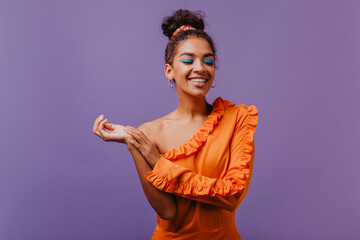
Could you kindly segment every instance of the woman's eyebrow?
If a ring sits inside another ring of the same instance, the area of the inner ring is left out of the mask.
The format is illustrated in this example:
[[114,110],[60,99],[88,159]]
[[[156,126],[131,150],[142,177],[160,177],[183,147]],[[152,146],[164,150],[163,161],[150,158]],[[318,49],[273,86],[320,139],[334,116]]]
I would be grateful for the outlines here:
[[203,56],[205,57],[209,57],[210,56],[214,57],[215,56],[211,53],[208,53]]
[[[180,57],[184,55],[195,56],[195,54],[187,52],[183,53],[180,55]],[[211,57],[215,56],[211,53],[206,53],[208,54],[204,54],[204,57],[213,56]]]
[[184,52],[186,53],[182,53],[180,56],[180,57],[184,55],[194,56],[196,56],[192,53]]

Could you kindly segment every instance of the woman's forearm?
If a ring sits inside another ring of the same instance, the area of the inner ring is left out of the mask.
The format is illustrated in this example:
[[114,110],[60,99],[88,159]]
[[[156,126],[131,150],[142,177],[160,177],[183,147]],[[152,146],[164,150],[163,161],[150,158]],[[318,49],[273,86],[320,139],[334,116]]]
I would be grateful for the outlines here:
[[144,176],[147,172],[153,171],[151,167],[138,149],[134,147],[131,143],[126,143],[128,149],[132,156],[134,160],[143,190],[150,204],[157,213],[162,219],[168,220],[174,217],[176,213],[176,206],[175,201],[172,195],[168,193],[161,191],[156,188],[150,183],[147,180]]

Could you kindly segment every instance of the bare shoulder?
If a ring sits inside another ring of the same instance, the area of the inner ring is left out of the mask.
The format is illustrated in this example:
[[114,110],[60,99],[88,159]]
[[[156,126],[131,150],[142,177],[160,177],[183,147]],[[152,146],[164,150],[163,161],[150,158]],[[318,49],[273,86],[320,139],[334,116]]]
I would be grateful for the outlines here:
[[138,128],[140,130],[155,144],[157,145],[158,141],[157,136],[159,136],[162,131],[164,123],[164,117],[162,117],[152,121],[146,122],[140,125]]

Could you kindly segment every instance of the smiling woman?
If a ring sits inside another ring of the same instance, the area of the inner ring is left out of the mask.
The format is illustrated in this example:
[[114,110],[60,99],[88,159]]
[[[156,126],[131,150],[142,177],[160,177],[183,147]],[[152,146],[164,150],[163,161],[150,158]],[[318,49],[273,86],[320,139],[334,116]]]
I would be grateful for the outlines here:
[[203,16],[201,12],[194,12],[180,9],[164,19],[162,26],[163,32],[169,39],[165,52],[165,74],[169,82],[173,82],[176,88],[179,99],[178,107],[168,115],[143,124],[137,128],[108,123],[102,114],[95,120],[93,132],[105,141],[114,141],[126,144],[134,160],[143,189],[148,201],[157,213],[157,219],[158,223],[151,239],[241,239],[235,224],[235,211],[243,199],[249,187],[252,172],[254,157],[254,136],[259,114],[254,104],[248,107],[243,104],[237,105],[220,97],[216,98],[210,106],[205,97],[213,85],[215,79],[216,57],[216,51],[212,40],[204,30]]
[[[174,81],[179,98],[188,98],[189,95],[201,99],[210,89],[215,77],[214,56],[211,48],[205,39],[195,36],[191,36],[184,40],[179,45],[178,43],[177,50],[173,58],[173,64],[166,63],[165,68],[165,73],[168,79]],[[185,93],[188,96],[184,96]]]

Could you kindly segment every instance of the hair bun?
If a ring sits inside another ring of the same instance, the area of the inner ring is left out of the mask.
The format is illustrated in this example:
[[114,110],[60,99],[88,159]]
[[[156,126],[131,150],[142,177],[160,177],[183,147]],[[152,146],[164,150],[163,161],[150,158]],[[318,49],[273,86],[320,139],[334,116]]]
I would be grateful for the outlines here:
[[203,18],[205,17],[205,13],[202,11],[194,11],[194,12],[187,10],[180,9],[176,11],[174,11],[172,16],[169,16],[164,18],[161,26],[163,31],[164,36],[165,34],[170,40],[175,30],[183,25],[190,25],[199,30],[203,31],[205,26],[204,27],[204,22]]

